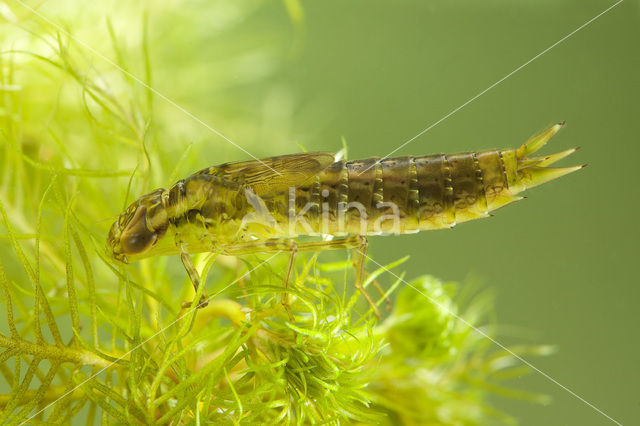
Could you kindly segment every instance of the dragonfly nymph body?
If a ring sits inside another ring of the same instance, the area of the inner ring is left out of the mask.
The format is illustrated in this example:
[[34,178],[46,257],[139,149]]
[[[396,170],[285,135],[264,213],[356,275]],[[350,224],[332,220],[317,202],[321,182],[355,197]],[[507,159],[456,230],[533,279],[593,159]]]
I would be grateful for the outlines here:
[[[574,149],[546,156],[532,157],[563,126],[561,122],[533,137],[519,148],[455,154],[348,161],[337,161],[332,153],[305,153],[267,158],[263,160],[229,163],[204,169],[166,189],[159,189],[141,197],[127,208],[112,227],[107,242],[108,250],[112,256],[127,263],[150,256],[181,254],[189,271],[188,253],[215,252],[232,255],[263,252],[359,248],[364,257],[367,235],[399,234],[452,227],[458,223],[488,216],[490,212],[521,198],[520,192],[577,170],[583,166],[552,168],[547,167],[572,153]],[[296,243],[295,238],[302,235],[331,235],[339,238],[329,241]]]

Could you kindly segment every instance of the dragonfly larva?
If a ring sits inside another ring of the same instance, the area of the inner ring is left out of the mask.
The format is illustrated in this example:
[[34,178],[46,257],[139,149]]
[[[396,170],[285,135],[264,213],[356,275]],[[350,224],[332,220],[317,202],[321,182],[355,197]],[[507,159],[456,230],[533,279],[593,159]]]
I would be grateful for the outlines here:
[[[285,279],[287,286],[295,253],[299,251],[358,248],[360,254],[357,269],[356,287],[361,289],[367,235],[399,234],[452,227],[458,223],[489,216],[490,212],[522,198],[520,192],[577,170],[584,166],[553,168],[547,167],[572,153],[575,149],[545,156],[532,157],[565,123],[559,123],[533,137],[518,148],[446,155],[339,161],[330,153],[305,153],[273,157],[260,160],[222,164],[202,170],[166,189],[162,188],[140,197],[125,210],[111,228],[107,242],[108,250],[113,257],[127,263],[151,256],[180,254],[195,287],[199,281],[188,254],[211,252],[234,255],[262,252],[288,251],[292,253]],[[302,235],[330,235],[338,237],[330,241],[297,242],[295,238]]]

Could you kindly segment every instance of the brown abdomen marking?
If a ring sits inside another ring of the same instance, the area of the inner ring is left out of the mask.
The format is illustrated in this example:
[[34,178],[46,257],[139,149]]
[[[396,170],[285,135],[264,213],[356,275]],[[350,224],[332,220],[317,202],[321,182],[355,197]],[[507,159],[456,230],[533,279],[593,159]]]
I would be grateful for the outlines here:
[[453,192],[451,186],[451,176],[444,154],[439,155],[419,157],[414,158],[416,170],[419,204],[419,226],[421,230],[436,229],[453,226],[455,223],[455,215],[453,205]]
[[461,153],[447,156],[451,169],[452,183],[454,198],[455,213],[457,222],[461,222],[477,218],[486,215],[487,208],[484,196],[484,188],[481,176],[478,175],[478,166],[473,153]]
[[411,165],[410,157],[399,157],[401,158],[385,159],[380,162],[382,169],[383,203],[392,203],[393,206],[387,206],[377,209],[382,214],[392,216],[399,215],[399,229],[391,229],[387,231],[386,227],[393,226],[393,221],[387,219],[383,224],[383,231],[392,232],[402,232],[406,229],[417,229],[417,215],[407,211],[409,204],[409,189],[411,181],[411,175],[410,171]]
[[356,234],[367,234],[368,223],[376,218],[370,218],[376,175],[376,163],[380,160],[377,158],[364,159],[366,160],[351,161],[346,163],[348,175],[348,195],[346,215],[346,232]]
[[508,187],[503,163],[499,151],[496,150],[477,152],[477,158],[478,164],[483,174],[483,182],[488,209],[492,211],[492,207],[501,204],[501,199],[506,193]]

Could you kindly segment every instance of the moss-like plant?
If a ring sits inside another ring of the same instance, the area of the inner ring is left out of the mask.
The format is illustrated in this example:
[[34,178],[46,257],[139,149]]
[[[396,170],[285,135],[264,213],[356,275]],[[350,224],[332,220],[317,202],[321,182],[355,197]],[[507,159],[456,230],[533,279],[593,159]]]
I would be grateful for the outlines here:
[[[484,424],[489,417],[512,421],[485,404],[489,392],[540,400],[539,396],[508,390],[498,383],[526,372],[507,351],[496,349],[469,325],[482,326],[489,300],[458,301],[456,285],[425,276],[410,283],[431,297],[422,297],[386,270],[398,271],[404,259],[370,272],[366,283],[371,295],[373,279],[388,284],[376,301],[381,308],[395,300],[381,321],[353,288],[352,261],[342,255],[325,253],[299,257],[289,298],[296,321],[291,323],[280,302],[287,255],[228,258],[211,254],[196,256],[196,264],[211,300],[205,309],[181,308],[183,300],[199,300],[177,258],[153,258],[128,266],[113,262],[104,255],[105,235],[112,218],[134,196],[173,182],[182,174],[207,164],[196,163],[197,154],[184,135],[185,119],[179,111],[157,103],[157,94],[131,76],[137,74],[148,87],[154,85],[145,24],[141,36],[125,49],[109,21],[104,27],[114,64],[103,63],[65,31],[56,30],[27,12],[5,8],[4,43],[0,57],[0,278],[4,319],[0,328],[0,423],[68,423],[85,420],[87,424],[290,423]],[[546,348],[519,349],[519,353],[544,352]]]

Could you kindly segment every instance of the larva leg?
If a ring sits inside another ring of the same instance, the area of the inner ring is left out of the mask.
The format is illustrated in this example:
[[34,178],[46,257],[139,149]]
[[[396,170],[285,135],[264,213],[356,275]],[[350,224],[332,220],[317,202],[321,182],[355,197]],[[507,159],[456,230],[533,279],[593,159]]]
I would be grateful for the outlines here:
[[[197,295],[200,285],[205,285],[201,281],[196,269],[193,263],[189,254],[183,246],[181,248],[181,259],[184,266],[189,276],[194,288],[195,293]],[[208,299],[206,295],[206,290],[203,289],[203,292],[200,300],[196,308],[199,309],[206,307],[208,304]],[[185,309],[191,306],[191,302],[186,301],[182,303],[182,308]]]
[[224,247],[224,253],[233,256],[247,254],[279,252],[291,251],[291,241],[295,242],[297,252],[349,249],[360,247],[362,237],[358,236],[352,236],[350,237],[328,241],[322,241],[298,243],[294,240],[286,239],[272,239],[264,241],[255,241],[244,243],[239,243]]
[[281,303],[286,311],[291,322],[296,322],[288,301],[288,291],[294,270],[295,262],[298,250],[298,244],[296,240],[290,239],[274,239],[265,241],[256,241],[236,244],[225,248],[225,253],[236,256],[237,255],[257,253],[280,252],[289,252],[290,254],[283,281],[284,292],[281,297]]
[[[357,236],[359,244],[358,247],[354,248],[354,266],[356,270],[356,277],[355,286],[358,291],[360,291],[370,305],[377,317],[380,318],[380,314],[378,309],[374,302],[365,290],[363,285],[364,281],[365,271],[364,269],[368,244],[366,237],[362,236]],[[380,292],[379,286],[377,286]]]
[[386,296],[384,291],[380,285],[378,284],[377,280],[373,279],[371,283],[378,292],[383,299],[384,297],[386,309],[387,311],[391,311],[392,305],[390,299]]
[[295,260],[297,253],[297,244],[295,240],[289,240],[289,245],[290,255],[288,263],[287,269],[284,280],[284,288],[285,290],[282,294],[281,299],[281,303],[288,315],[291,322],[295,322],[295,319],[291,310],[291,308],[288,302],[288,294],[289,284],[292,277],[295,264]]
[[[324,241],[301,243],[296,243],[295,240],[281,239],[276,239],[264,241],[258,241],[236,244],[232,246],[225,247],[225,252],[230,255],[236,255],[258,253],[265,253],[277,251],[288,251],[292,252],[287,269],[285,280],[285,287],[288,286],[289,279],[292,274],[295,260],[295,256],[298,252],[309,251],[316,251],[342,249],[354,249],[354,265],[356,272],[356,281],[355,285],[356,289],[362,293],[375,312],[376,316],[380,317],[377,307],[372,299],[365,291],[363,286],[365,274],[364,266],[368,244],[367,239],[363,236],[352,236],[346,238]],[[380,293],[384,294],[377,284],[374,284]],[[286,301],[285,299],[282,304],[287,308]],[[292,316],[288,309],[289,316]]]

